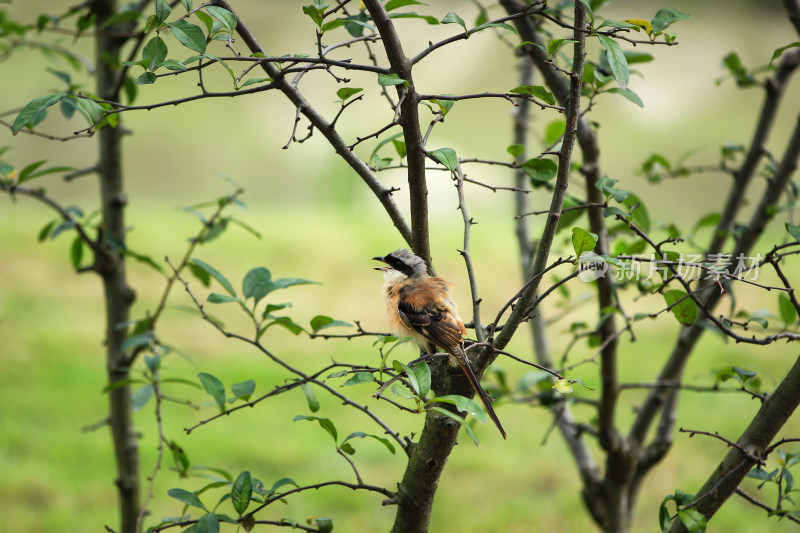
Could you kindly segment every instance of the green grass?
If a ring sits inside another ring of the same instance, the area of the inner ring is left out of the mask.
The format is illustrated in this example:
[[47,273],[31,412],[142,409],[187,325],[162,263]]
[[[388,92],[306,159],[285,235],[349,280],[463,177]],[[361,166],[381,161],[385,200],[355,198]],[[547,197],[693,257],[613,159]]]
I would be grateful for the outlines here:
[[[6,503],[5,528],[19,532],[92,530],[116,524],[113,462],[107,428],[81,431],[105,417],[101,284],[92,275],[73,275],[67,263],[68,238],[40,245],[32,244],[38,227],[47,219],[24,203],[13,208],[14,224],[0,227],[5,265],[0,274],[0,329],[4,341],[0,370],[0,404],[6,407],[0,421],[0,495]],[[504,443],[491,427],[478,427],[480,450],[464,437],[453,454],[440,484],[431,531],[525,531],[558,527],[562,532],[593,529],[581,505],[577,473],[559,435],[550,433],[551,417],[541,408],[505,404],[498,409],[510,438]],[[360,320],[367,330],[384,330],[379,275],[371,270],[371,256],[387,251],[385,230],[357,225],[357,217],[340,211],[272,209],[247,210],[242,218],[265,234],[262,241],[236,229],[194,254],[219,268],[238,287],[244,274],[253,266],[268,266],[276,277],[303,277],[323,283],[275,292],[273,302],[292,301],[288,314],[303,325],[317,313],[348,321]],[[235,475],[246,468],[267,485],[285,476],[307,485],[331,479],[354,480],[351,469],[334,451],[331,439],[316,424],[291,421],[296,414],[310,414],[300,391],[217,420],[186,435],[183,430],[216,412],[209,397],[193,388],[166,384],[165,393],[203,406],[200,411],[178,404],[164,405],[165,434],[185,448],[193,464],[223,468]],[[227,385],[254,378],[259,395],[284,382],[287,374],[245,344],[227,339],[192,314],[170,307],[163,318],[158,335],[186,355],[170,354],[163,375],[193,378],[200,371],[215,374]],[[726,450],[720,442],[678,434],[671,454],[648,476],[639,504],[634,531],[653,530],[660,500],[676,488],[695,491]],[[387,530],[394,510],[381,505],[381,496],[328,487],[263,513],[264,519],[330,516],[340,531]],[[756,369],[771,389],[796,355],[781,344],[761,351],[718,341],[707,335],[686,374],[695,383],[710,384],[710,369],[732,364]],[[370,340],[312,341],[275,328],[264,339],[271,352],[304,369],[317,368],[331,360],[376,364],[378,355]],[[735,439],[758,406],[743,394],[686,394],[680,404],[679,427],[716,431]],[[131,209],[131,247],[180,258],[187,237],[197,229],[192,216],[155,204],[142,213]],[[666,316],[653,323],[640,323],[637,343],[622,342],[622,379],[641,382],[651,379],[678,329],[673,319]],[[393,488],[402,474],[404,460],[370,439],[353,443],[359,452],[354,456],[365,482]],[[714,520],[713,530],[731,532],[791,528],[768,519],[759,511],[734,498]],[[490,315],[515,289],[517,275],[512,261],[498,261],[476,256],[479,280],[494,274],[501,282],[486,288],[483,310]],[[182,506],[165,495],[170,487],[199,489],[208,479],[181,480],[168,470],[168,456],[156,481],[152,517],[179,516]],[[164,285],[162,276],[141,265],[131,264],[131,277],[138,294],[135,316],[142,316],[153,307]],[[342,436],[354,431],[377,432],[366,419],[320,391],[321,415],[333,419]],[[151,403],[135,416],[141,439],[143,481],[150,475],[156,456],[157,442]],[[369,398],[370,386],[345,390],[406,432],[419,430],[421,417],[395,411]],[[476,227],[474,246],[477,251],[511,245],[501,225],[488,220]],[[249,331],[232,306],[206,306],[234,331]],[[453,252],[437,257],[441,275],[461,279],[460,257]],[[555,354],[563,348],[568,321],[592,313],[578,308],[564,325],[552,328]],[[626,392],[619,417],[624,429],[642,392]],[[571,373],[596,388],[596,366],[583,365]],[[269,229],[303,227],[315,234],[314,246],[298,241],[294,232]],[[497,363],[517,378],[528,369],[502,359]],[[191,305],[182,287],[176,285],[171,302],[175,305]],[[523,338],[513,348],[522,358],[531,356]],[[456,301],[469,301],[463,281],[456,291]],[[571,356],[576,360],[592,354],[581,344]],[[212,506],[223,493],[211,491],[202,497]],[[781,435],[795,435],[800,426],[795,419]],[[458,228],[445,223],[438,241],[447,233],[458,235]],[[394,353],[395,357],[412,359],[411,350]],[[191,281],[201,299],[208,292]],[[575,411],[584,418],[591,412],[578,406]],[[575,394],[592,395],[579,387]],[[588,287],[573,287],[574,295]],[[359,239],[340,238],[358,233]]]

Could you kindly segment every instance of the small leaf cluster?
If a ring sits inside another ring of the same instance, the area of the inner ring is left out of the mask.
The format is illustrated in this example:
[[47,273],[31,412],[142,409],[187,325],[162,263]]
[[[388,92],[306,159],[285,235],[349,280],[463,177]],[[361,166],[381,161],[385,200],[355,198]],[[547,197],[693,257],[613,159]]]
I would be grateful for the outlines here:
[[[153,529],[174,524],[191,525],[182,531],[194,533],[217,533],[220,529],[220,523],[239,525],[246,531],[251,531],[255,524],[254,511],[246,512],[255,504],[259,509],[271,502],[281,499],[279,489],[289,486],[299,489],[299,485],[292,478],[283,478],[276,481],[268,490],[259,479],[252,476],[249,471],[243,471],[234,479],[227,471],[218,468],[198,467],[196,471],[207,470],[201,474],[212,481],[196,491],[191,491],[181,488],[168,489],[167,494],[174,499],[184,504],[180,517],[165,518],[158,524],[150,528]],[[220,489],[224,491],[213,508],[209,509],[201,498],[206,492]],[[320,519],[316,520],[320,531],[331,531],[333,526],[331,519]],[[229,500],[236,519],[220,510],[220,506]],[[199,510],[203,513],[194,520],[191,514],[187,514],[191,507]],[[291,526],[296,525],[294,521],[282,518],[281,523]]]
[[662,531],[667,532],[670,528],[674,517],[670,513],[667,506],[668,502],[674,502],[677,509],[676,517],[686,528],[689,533],[705,533],[707,525],[706,517],[696,509],[691,506],[695,499],[695,495],[684,492],[677,488],[674,493],[665,497],[662,501],[659,510],[659,523]]
[[777,516],[781,518],[788,516],[800,519],[800,510],[794,509],[787,509],[787,501],[793,508],[797,505],[793,498],[796,492],[800,492],[800,488],[794,484],[794,476],[791,469],[800,463],[800,452],[788,453],[779,447],[778,452],[777,467],[770,471],[765,470],[762,465],[755,467],[748,473],[747,477],[759,481],[758,489],[762,490],[765,485],[774,486],[777,501],[774,509],[769,512],[769,516]]
[[240,296],[236,291],[230,281],[220,272],[209,264],[197,258],[193,258],[189,263],[190,272],[205,286],[209,287],[212,279],[217,281],[226,293],[212,292],[207,298],[208,303],[219,304],[232,302],[238,304],[251,320],[256,328],[255,342],[258,342],[268,329],[274,326],[281,326],[295,335],[305,332],[311,336],[326,328],[352,325],[346,322],[336,320],[324,315],[317,315],[310,321],[310,330],[307,330],[287,316],[277,316],[276,312],[291,307],[291,303],[267,304],[260,309],[258,304],[274,291],[299,285],[316,284],[317,282],[299,278],[282,278],[273,280],[270,271],[264,267],[255,267],[249,271],[242,280]]
[[[663,37],[665,42],[672,43],[676,40],[675,34],[665,31],[674,23],[691,17],[672,8],[661,8],[651,21],[636,19],[629,19],[622,21],[607,19],[597,25],[591,1],[587,0],[580,0],[586,7],[593,32],[603,49],[599,63],[587,62],[584,72],[584,82],[593,87],[596,93],[612,79],[617,82],[618,88],[609,89],[605,92],[619,94],[637,105],[641,107],[643,103],[639,96],[628,87],[630,76],[629,64],[653,61],[651,54],[623,51],[618,39],[614,38],[618,32],[645,32],[650,42],[656,41],[659,37]],[[610,30],[600,31],[608,27]]]
[[[396,359],[392,361],[391,368],[397,376],[406,375],[406,380],[399,380],[395,377],[389,383],[396,380],[400,381],[391,386],[392,393],[404,399],[415,401],[417,413],[430,410],[452,419],[461,425],[476,445],[480,445],[477,436],[472,428],[461,415],[444,408],[440,404],[453,405],[458,412],[469,414],[482,423],[486,424],[486,413],[478,403],[471,399],[458,395],[449,395],[437,396],[431,388],[431,370],[426,361],[422,360],[408,365]],[[341,371],[330,374],[329,379],[338,377],[351,376],[340,386],[344,387],[376,382],[385,387],[383,376],[386,360],[393,349],[400,345],[411,341],[411,337],[400,339],[389,336],[382,336],[376,342],[384,347],[390,345],[389,349],[382,353],[381,367],[373,372],[359,371],[351,374],[347,371]]]
[[[155,31],[156,35],[146,42],[142,50],[142,56],[140,60],[125,62],[126,66],[138,65],[146,70],[134,82],[139,85],[155,83],[157,78],[156,71],[162,67],[171,71],[186,71],[189,65],[204,59],[218,63],[226,69],[236,84],[237,78],[225,62],[207,52],[208,43],[212,41],[227,41],[232,38],[237,25],[236,17],[229,11],[219,6],[207,5],[194,9],[192,0],[180,0],[188,13],[168,23],[172,9],[166,0],[155,0],[155,13],[147,17],[144,32],[148,33]],[[169,32],[181,45],[198,54],[181,61],[173,58],[168,58],[169,50],[166,42],[162,37],[163,32]],[[196,17],[200,25],[188,21],[191,16]]]

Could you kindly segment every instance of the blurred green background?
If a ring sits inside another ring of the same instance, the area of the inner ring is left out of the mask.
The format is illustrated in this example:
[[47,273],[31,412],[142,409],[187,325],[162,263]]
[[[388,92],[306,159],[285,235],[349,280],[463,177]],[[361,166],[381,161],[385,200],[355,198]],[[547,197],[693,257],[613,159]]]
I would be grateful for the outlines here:
[[[273,294],[270,303],[293,302],[287,314],[304,326],[317,313],[360,324],[370,331],[385,331],[379,274],[372,272],[370,258],[404,245],[386,216],[354,173],[341,163],[317,131],[307,142],[281,149],[290,135],[295,111],[281,94],[267,93],[232,99],[216,99],[125,115],[129,238],[129,247],[157,259],[178,259],[199,227],[196,218],[178,209],[230,193],[226,175],[244,187],[247,209],[236,216],[263,234],[260,240],[236,227],[194,254],[224,272],[237,286],[250,267],[265,266],[277,277],[303,277],[320,283]],[[113,460],[107,428],[83,431],[106,417],[102,293],[94,275],[75,275],[68,264],[70,237],[39,245],[35,235],[55,215],[31,199],[0,197],[0,444],[0,528],[6,531],[93,531],[116,524]],[[798,40],[777,2],[617,1],[598,14],[606,18],[651,18],[659,7],[673,7],[693,16],[674,26],[679,46],[638,47],[657,60],[637,66],[630,85],[646,103],[642,109],[619,97],[601,96],[591,114],[599,122],[604,172],[644,199],[655,221],[673,221],[685,230],[724,201],[729,177],[712,173],[652,186],[633,172],[653,151],[673,160],[692,151],[691,164],[716,163],[721,143],[748,143],[762,94],[758,89],[737,90],[730,79],[722,82],[721,58],[734,49],[748,68],[768,63],[774,49]],[[547,412],[532,406],[504,404],[498,410],[510,437],[504,443],[491,427],[478,427],[480,450],[464,436],[441,480],[431,531],[585,531],[594,528],[581,508],[579,479]],[[285,476],[303,484],[354,477],[317,425],[291,421],[296,414],[310,414],[301,392],[236,413],[186,435],[183,430],[216,412],[207,396],[193,389],[174,385],[164,392],[203,405],[203,410],[168,403],[164,413],[166,435],[184,447],[193,464],[250,472],[268,485]],[[226,385],[254,378],[257,396],[282,383],[287,376],[263,357],[178,308],[192,303],[178,287],[159,329],[160,338],[183,353],[170,355],[165,373],[192,378],[200,371],[217,375]],[[485,321],[518,289],[511,196],[474,187],[468,190],[473,250]],[[414,75],[425,93],[503,92],[517,85],[515,65],[505,43],[489,31],[430,56]],[[633,531],[655,530],[659,502],[676,488],[694,493],[726,451],[721,442],[678,434],[671,454],[646,478]],[[428,147],[454,147],[461,157],[502,159],[511,140],[508,102],[460,102],[434,132]],[[382,507],[378,496],[329,487],[265,512],[263,519],[332,517],[336,531],[377,531],[389,529],[395,509]],[[444,173],[430,174],[433,252],[438,272],[457,283],[455,298],[469,318],[469,292],[461,258],[462,226],[453,187]],[[232,1],[270,55],[314,51],[314,27],[297,2]],[[695,384],[713,384],[711,369],[733,364],[758,371],[767,389],[772,389],[797,355],[797,347],[778,345],[761,350],[724,343],[707,335],[685,375]],[[277,355],[310,371],[333,360],[378,364],[372,340],[312,341],[273,327],[264,342]],[[678,426],[715,431],[735,440],[758,406],[744,394],[685,394],[680,406]],[[45,62],[37,51],[20,51],[0,65],[1,112],[20,108],[31,99],[62,87],[45,66],[66,71],[67,65]],[[50,141],[1,129],[0,146],[14,146],[4,158],[19,167],[44,158],[52,165],[90,166],[94,160],[95,140]],[[674,319],[640,323],[635,344],[623,337],[623,381],[652,380],[678,331]],[[356,442],[355,460],[366,483],[394,488],[405,462],[374,441]],[[762,512],[735,498],[713,520],[710,531],[789,530],[794,525],[767,519]],[[391,118],[378,94],[370,94],[341,119],[345,139],[377,130]],[[96,180],[89,175],[66,185],[53,175],[38,181],[50,194],[89,213],[97,207]],[[155,307],[165,283],[161,274],[134,262],[129,270],[138,298],[133,313],[140,318]],[[165,495],[169,487],[200,488],[207,480],[182,480],[162,470],[155,485],[152,518],[180,515],[181,505]],[[455,32],[454,26],[429,26],[421,21],[403,21],[399,26],[408,55]],[[343,436],[355,431],[376,432],[367,420],[320,392],[321,415],[333,419]],[[196,79],[183,75],[140,88],[138,104],[175,98],[196,91]],[[136,415],[141,437],[143,481],[153,469],[157,443],[151,403]],[[335,112],[336,83],[317,73],[300,86],[329,117]],[[406,432],[420,429],[422,417],[397,413],[369,398],[369,386],[346,390]],[[780,155],[800,105],[797,80],[768,146]],[[2,4],[18,20],[33,20],[38,13],[62,14],[72,2],[43,1]],[[566,332],[571,320],[592,320],[592,305],[585,304],[551,327],[553,352],[558,358],[570,339]],[[477,14],[473,2],[452,0],[416,7],[441,19],[450,10],[471,22]],[[507,173],[494,167],[466,166],[469,177],[499,185],[511,184]],[[775,294],[743,290],[738,300],[749,309],[776,309]],[[78,121],[65,122],[51,113],[42,130],[64,137],[85,126]],[[212,308],[232,330],[248,333],[247,324],[230,308]],[[620,418],[624,428],[643,393],[626,391]],[[597,368],[585,364],[572,372],[594,389]],[[521,357],[531,357],[527,331],[510,348]],[[496,363],[516,378],[528,371],[515,363],[501,359]],[[375,77],[355,74],[348,86],[370,87]],[[214,89],[230,90],[228,74],[210,77]],[[532,127],[540,131],[556,116],[538,112]],[[386,184],[403,187],[402,172],[381,175]],[[661,308],[652,298],[629,306],[631,310]],[[570,360],[591,356],[593,350],[579,343]],[[800,427],[796,417],[780,436],[796,436]],[[571,287],[573,300],[592,290],[587,285]],[[544,307],[545,317],[561,313],[554,300]],[[536,207],[548,205],[547,195],[535,193]],[[375,142],[356,148],[366,158]],[[90,43],[74,45],[91,57]],[[592,412],[579,406],[577,414],[588,419]],[[168,41],[176,56],[189,55]],[[408,348],[400,357],[411,360],[415,353]],[[201,298],[208,292],[193,283]],[[772,237],[781,238],[781,222]],[[74,46],[67,34],[60,42]],[[404,206],[403,191],[394,196]]]

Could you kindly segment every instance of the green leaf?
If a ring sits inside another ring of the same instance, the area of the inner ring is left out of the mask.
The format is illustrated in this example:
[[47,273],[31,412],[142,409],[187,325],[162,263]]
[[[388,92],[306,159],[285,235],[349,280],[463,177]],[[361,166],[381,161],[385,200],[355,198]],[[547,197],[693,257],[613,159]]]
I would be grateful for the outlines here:
[[343,102],[352,96],[364,90],[361,88],[357,88],[343,87],[338,90],[336,94]]
[[649,232],[651,227],[651,221],[649,213],[642,199],[634,194],[629,194],[627,198],[622,203],[626,211],[625,216],[635,205],[636,207],[633,211],[633,220],[640,228],[646,232]]
[[779,304],[779,310],[781,318],[787,327],[795,322],[797,316],[797,312],[790,298],[785,292],[781,292],[778,296]]
[[654,61],[654,57],[650,54],[645,52],[631,51],[625,51],[625,56],[629,65],[634,64],[641,63],[645,63]]
[[240,399],[244,401],[249,401],[255,389],[255,381],[251,379],[243,382],[232,384],[231,389],[233,394],[236,399]]
[[370,383],[376,381],[374,375],[370,372],[365,372],[357,372],[342,384],[341,387],[357,385],[366,383]]
[[378,441],[384,445],[392,454],[395,454],[395,449],[391,442],[386,438],[371,434],[367,434],[362,432],[354,432],[349,435],[346,439],[344,439],[343,443],[351,439],[356,438],[361,438],[370,437]]
[[606,50],[606,56],[612,72],[621,89],[626,89],[629,81],[629,70],[626,58],[619,44],[616,40],[604,35],[597,35]]
[[139,85],[154,84],[157,78],[156,75],[152,72],[149,71],[142,74],[135,79],[135,84]]
[[282,478],[274,483],[270,490],[270,493],[274,493],[277,489],[285,485],[292,485],[297,488],[301,487],[291,478],[285,477],[287,478]]
[[17,176],[17,183],[21,184],[33,178],[29,177],[42,165],[48,161],[46,160],[42,160],[30,164],[25,167],[21,170]]
[[398,373],[403,372],[407,375],[410,385],[414,392],[417,396],[421,396],[421,390],[420,385],[417,379],[416,373],[411,370],[408,366],[397,360],[393,360],[393,367]]
[[212,17],[207,13],[203,11],[195,11],[195,16],[205,25],[209,35],[218,30],[219,26],[219,23],[214,21],[213,17]]
[[127,352],[134,348],[149,345],[154,339],[154,335],[152,331],[145,331],[145,332],[127,337],[123,342],[121,346],[121,351]]
[[449,12],[440,22],[442,24],[449,24],[454,23],[459,25],[463,27],[465,31],[467,30],[466,25],[464,21],[460,16],[453,12]]
[[747,474],[746,478],[755,479],[762,481],[768,481],[773,480],[775,475],[778,471],[777,469],[770,473],[763,469],[759,467],[755,467]]
[[313,388],[310,383],[306,382],[300,384],[300,390],[302,390],[308,404],[308,408],[312,413],[316,413],[319,409],[319,402]]
[[174,488],[168,490],[167,494],[171,497],[180,501],[190,506],[200,508],[205,510],[204,505],[196,494],[180,488]]
[[446,395],[442,396],[438,396],[428,403],[440,402],[455,405],[459,412],[464,412],[475,418],[475,419],[484,424],[486,423],[486,414],[482,407],[478,403],[471,399],[458,395]]
[[545,130],[544,137],[545,142],[549,145],[555,144],[565,133],[566,125],[565,121],[561,119],[556,119],[548,124]]
[[104,114],[104,110],[102,106],[94,100],[89,98],[79,98],[77,101],[81,108],[86,111],[89,117],[88,119],[90,124],[93,124],[99,122]]
[[72,243],[70,251],[70,258],[71,264],[74,270],[78,271],[80,268],[83,256],[84,246],[83,240],[80,236],[76,236]]
[[[384,160],[377,155],[377,152],[384,146],[389,143],[393,140],[403,136],[402,132],[396,134],[382,140],[376,145],[369,159],[372,160],[378,160],[387,162],[386,164],[392,160],[390,159]],[[376,164],[377,168],[381,168],[381,165]]]
[[168,17],[171,11],[171,8],[168,4],[166,0],[156,0],[155,11],[156,20],[159,24],[164,22]]
[[270,316],[272,312],[279,310],[292,307],[292,303],[285,303],[281,304],[267,304],[262,314],[262,318],[275,318]]
[[[349,33],[353,36],[354,28],[364,28],[374,31],[374,27],[359,19],[354,17],[348,17],[346,18],[336,19],[323,24],[321,27],[322,32],[328,31],[343,26],[345,26]],[[359,32],[363,35],[363,29]]]
[[406,156],[407,152],[405,142],[396,139],[392,139],[391,141],[398,155],[401,159]]
[[318,315],[311,319],[310,324],[312,331],[315,333],[323,329],[331,327],[352,327],[352,325],[346,322],[335,320],[328,316],[322,315]]
[[250,472],[246,471],[240,473],[233,485],[231,491],[231,498],[234,508],[239,516],[243,515],[249,505],[252,494],[252,480]]
[[567,44],[576,43],[577,41],[570,39],[553,39],[547,43],[546,51],[549,58],[555,55],[561,47]]
[[426,396],[430,390],[431,382],[431,373],[428,365],[425,361],[421,361],[410,368],[414,373],[419,386],[419,390],[420,396]]
[[227,9],[217,6],[207,6],[205,10],[215,18],[227,29],[229,33],[233,33],[235,31],[237,24],[237,20],[235,15]]
[[572,242],[576,257],[580,258],[583,253],[591,251],[597,246],[597,236],[578,227],[574,227],[572,230]]
[[671,524],[671,517],[670,513],[665,504],[666,500],[660,504],[659,510],[659,524],[662,532],[666,531],[670,528]]
[[293,286],[311,284],[318,284],[318,282],[300,278],[280,278],[280,279],[273,281],[270,292],[276,290],[288,288]]
[[212,375],[207,373],[202,372],[197,375],[206,392],[214,399],[221,412],[226,412],[226,396],[224,384],[219,379]]
[[319,533],[331,533],[333,530],[333,523],[332,519],[328,518],[313,518],[316,525],[316,531]]
[[179,61],[172,59],[168,59],[164,61],[163,66],[169,70],[176,71],[186,71],[187,67]]
[[303,13],[308,15],[321,30],[323,20],[324,10],[317,7],[313,5],[303,6]]
[[691,15],[683,13],[671,8],[661,8],[656,14],[651,22],[651,25],[654,33],[658,33],[663,31],[673,23],[690,18]]
[[136,412],[142,409],[148,402],[152,396],[154,391],[152,384],[146,384],[135,390],[131,395],[131,406],[135,413]]
[[691,508],[678,511],[677,517],[690,533],[705,533],[706,529],[706,517],[696,509]]
[[171,453],[175,467],[181,477],[185,477],[189,469],[190,461],[187,455],[182,447],[177,444],[174,440],[167,443]]
[[168,54],[168,49],[164,40],[159,37],[153,37],[144,47],[142,53],[143,59],[147,61],[147,66],[148,70],[153,71],[162,65]]
[[209,287],[211,278],[207,271],[201,268],[193,262],[189,262],[187,265],[192,275],[205,287]]
[[391,390],[396,395],[409,400],[414,399],[415,397],[414,393],[406,388],[399,385],[394,385]]
[[[189,533],[219,533],[219,520],[224,517],[224,515],[218,516],[214,513],[208,513],[208,514],[201,516],[193,527],[191,531],[185,530]],[[236,523],[232,519],[228,521]]]
[[20,130],[33,120],[41,113],[48,108],[58,103],[68,95],[64,92],[61,92],[37,98],[33,100],[24,106],[17,116],[12,126],[12,133],[16,135]]
[[441,148],[431,152],[431,155],[438,161],[446,167],[452,172],[456,170],[458,163],[458,158],[456,153],[454,149],[450,148]]
[[748,87],[754,85],[756,81],[752,73],[747,70],[742,63],[738,54],[734,52],[731,52],[723,58],[723,63],[733,77],[738,87]]
[[283,327],[288,330],[295,335],[299,335],[301,333],[305,331],[302,327],[294,322],[288,317],[277,317],[265,327],[262,331],[262,333],[268,328],[274,325],[279,325]]
[[643,102],[639,96],[629,88],[621,89],[623,88],[613,88],[606,91],[610,93],[619,94],[640,107],[643,107]]
[[408,86],[408,82],[404,79],[400,78],[398,74],[394,73],[386,75],[378,75],[378,81],[379,85],[386,86],[400,85],[403,84]]
[[237,296],[231,284],[221,273],[203,261],[193,258],[189,261],[204,271],[219,282],[231,296]]
[[732,365],[731,370],[735,373],[737,381],[738,381],[743,385],[749,380],[755,377],[758,374],[754,371],[748,370],[740,368]]
[[247,80],[239,86],[240,89],[248,86],[265,82],[271,82],[274,80],[271,78],[253,78]]
[[516,34],[516,29],[512,26],[506,23],[498,23],[486,22],[475,27],[469,31],[469,36],[480,31],[490,28],[499,28],[508,30]]
[[550,105],[555,105],[556,102],[554,96],[545,87],[538,85],[535,86],[529,85],[512,88],[509,92],[515,94],[531,95],[536,97]]
[[[611,19],[607,19],[600,24],[597,28],[598,30],[606,27],[610,27],[624,29],[634,29],[637,31],[641,26],[637,24],[627,21],[620,21]],[[652,33],[652,28],[650,23],[646,21],[638,21],[647,25],[649,29],[648,33]]]
[[507,147],[507,151],[512,157],[516,158],[523,154],[525,149],[523,144],[515,144]]
[[687,297],[687,293],[681,290],[674,289],[674,290],[665,291],[663,295],[666,301],[667,305],[671,307],[671,311],[680,323],[686,326],[693,324],[697,318],[698,314],[697,304],[692,299]]
[[796,47],[800,47],[800,42],[795,42],[788,45],[779,48],[774,51],[771,59],[769,65],[771,67],[773,62],[777,59],[788,49]]
[[50,240],[55,240],[59,235],[65,231],[70,230],[75,228],[76,224],[74,221],[65,221],[55,227],[50,235]]
[[454,100],[442,99],[432,99],[431,102],[437,105],[441,111],[443,118],[451,110],[455,102]]
[[558,169],[557,164],[553,161],[549,159],[539,159],[533,158],[525,162],[521,167],[531,180],[534,186],[551,180],[556,177]]
[[217,304],[221,303],[238,302],[242,302],[238,297],[232,296],[216,293],[211,293],[207,298],[207,302]]
[[333,423],[330,419],[321,417],[311,416],[298,415],[294,417],[293,421],[305,420],[310,421],[317,421],[322,428],[334,439],[334,442],[338,444],[338,433]]
[[204,53],[206,49],[206,39],[204,34],[200,27],[183,20],[179,20],[168,24],[171,29],[172,33],[178,41],[186,47],[192,50],[200,53]]
[[793,225],[788,222],[784,224],[786,229],[792,237],[794,237],[797,242],[800,243],[800,225]]
[[406,13],[391,13],[389,18],[413,18],[422,19],[426,21],[430,25],[438,25],[439,21],[436,17],[430,16],[426,16],[420,15],[414,12],[410,12]]
[[[352,37],[362,37],[365,26],[370,27],[365,21],[369,20],[369,16],[365,10],[360,10],[358,14],[345,18],[345,28]],[[370,28],[371,30],[375,28]]]
[[623,203],[627,198],[631,194],[627,191],[620,189],[614,187],[618,180],[603,177],[596,182],[595,187],[606,194],[611,196],[618,202]]
[[242,283],[242,288],[244,299],[254,298],[254,305],[257,305],[260,300],[273,290],[273,286],[271,278],[271,274],[269,270],[263,267],[257,267],[250,270],[245,276]]
[[385,4],[384,8],[387,12],[409,5],[426,5],[416,0],[390,0]]
[[586,209],[572,209],[568,211],[564,211],[564,209],[580,206],[584,203],[579,199],[569,194],[565,194],[564,201],[562,207],[562,211],[557,229],[557,232],[567,228],[572,227],[583,214]]

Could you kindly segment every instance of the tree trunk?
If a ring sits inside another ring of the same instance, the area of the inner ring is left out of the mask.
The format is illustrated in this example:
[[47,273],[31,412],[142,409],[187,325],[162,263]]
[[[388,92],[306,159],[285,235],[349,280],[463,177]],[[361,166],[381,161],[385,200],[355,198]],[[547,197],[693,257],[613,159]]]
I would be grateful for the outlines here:
[[[128,333],[127,324],[130,318],[130,310],[135,294],[128,284],[122,250],[125,242],[125,226],[124,211],[126,199],[123,187],[122,160],[122,130],[119,124],[116,128],[105,126],[97,131],[99,152],[98,168],[103,221],[98,242],[100,252],[95,256],[95,269],[103,280],[106,306],[106,337],[105,342],[108,383],[113,384],[129,378],[129,360],[122,348]],[[139,449],[132,414],[130,385],[111,388],[109,392],[109,421],[115,453],[121,533],[136,533],[140,506]],[[116,0],[92,0],[91,7],[96,16],[96,93],[102,100],[119,101],[118,67],[121,47],[127,39],[113,27],[107,28],[103,24],[117,12]]]

